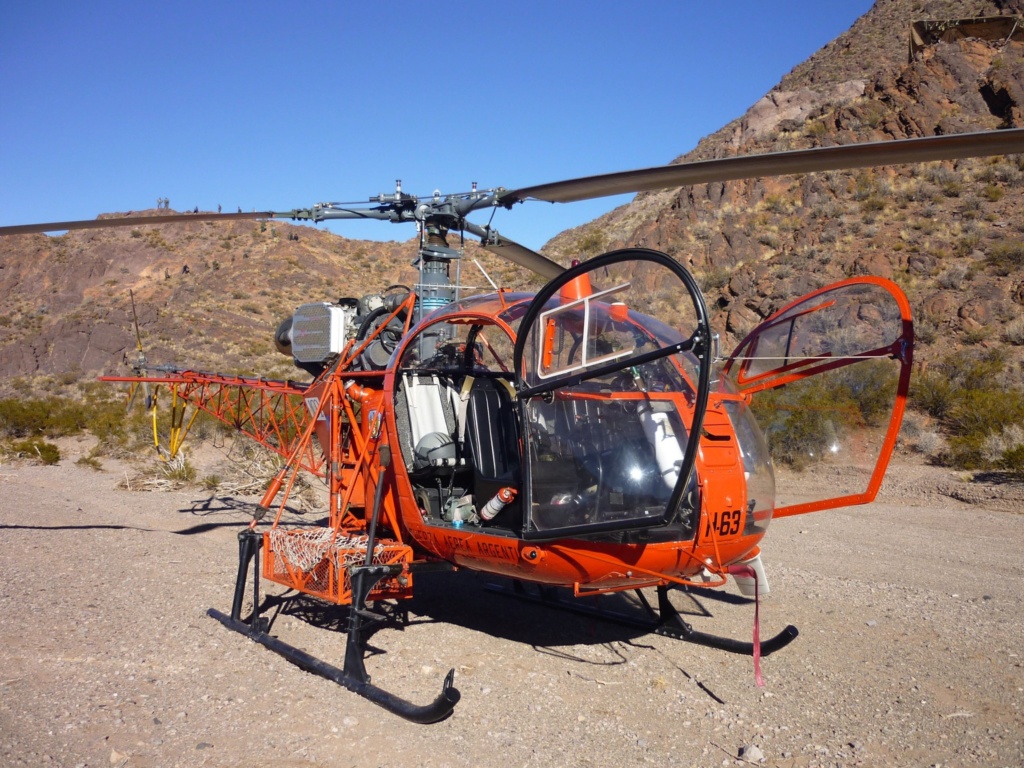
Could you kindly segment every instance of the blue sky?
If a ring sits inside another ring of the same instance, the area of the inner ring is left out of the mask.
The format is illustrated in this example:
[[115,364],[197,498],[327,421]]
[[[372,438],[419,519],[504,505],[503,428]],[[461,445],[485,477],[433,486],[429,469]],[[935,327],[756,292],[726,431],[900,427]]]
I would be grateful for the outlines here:
[[[396,178],[413,194],[467,191],[471,183],[512,188],[572,177],[665,164],[743,112],[797,64],[845,30],[872,5],[870,0],[612,2],[608,0],[410,3],[77,2],[7,3],[0,17],[0,225],[94,218],[98,213],[155,207],[157,197],[168,197],[174,209],[286,210],[324,201],[356,201],[393,189]],[[496,215],[495,226],[503,233],[535,249],[562,230],[586,222],[629,198],[567,204],[530,203]],[[349,237],[406,240],[415,234],[410,226],[335,222],[328,227]]]

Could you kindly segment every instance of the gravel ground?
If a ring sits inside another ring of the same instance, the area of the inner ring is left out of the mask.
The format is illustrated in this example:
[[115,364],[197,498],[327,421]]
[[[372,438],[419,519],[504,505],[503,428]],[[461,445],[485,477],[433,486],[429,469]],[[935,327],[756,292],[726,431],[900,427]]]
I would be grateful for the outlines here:
[[[73,454],[58,467],[0,464],[0,766],[477,766],[771,765],[776,766],[1024,766],[1024,676],[1022,672],[1024,487],[971,481],[948,471],[906,464],[894,468],[876,504],[774,521],[763,548],[773,593],[761,605],[762,638],[794,623],[801,633],[790,646],[762,660],[766,686],[757,688],[750,659],[524,603],[484,590],[488,580],[468,572],[419,578],[407,625],[374,634],[366,666],[377,684],[419,704],[432,700],[451,666],[463,698],[450,719],[431,726],[410,725],[332,683],[304,672],[205,615],[208,607],[229,610],[237,559],[236,534],[254,500],[223,498],[197,488],[154,493],[118,489],[127,468],[108,460],[102,472],[75,465]],[[273,634],[339,666],[344,646],[338,611],[295,598],[274,617]],[[751,632],[754,606],[737,599],[679,594],[680,604],[696,628],[747,640]],[[780,485],[796,491],[806,479],[781,478]]]

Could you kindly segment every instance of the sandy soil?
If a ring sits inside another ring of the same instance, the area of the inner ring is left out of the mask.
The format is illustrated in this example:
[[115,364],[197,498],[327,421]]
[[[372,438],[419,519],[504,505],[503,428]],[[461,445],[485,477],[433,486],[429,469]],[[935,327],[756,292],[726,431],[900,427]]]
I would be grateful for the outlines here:
[[[763,637],[793,623],[801,633],[790,646],[764,659],[765,688],[756,687],[750,659],[524,603],[485,590],[487,580],[471,572],[419,579],[407,625],[377,632],[367,664],[375,683],[420,704],[434,698],[450,666],[463,697],[452,718],[431,726],[412,725],[321,678],[306,673],[206,616],[208,607],[229,611],[237,559],[236,531],[248,518],[253,498],[228,498],[194,487],[163,492],[130,492],[117,487],[131,469],[107,460],[101,473],[80,465],[69,455],[58,467],[0,464],[0,766],[476,766],[772,765],[777,766],[1019,766],[1024,764],[1024,673],[1022,669],[1024,489],[910,464],[896,466],[874,505],[774,521],[763,548],[773,593],[760,605]],[[274,615],[273,634],[339,666],[344,645],[337,611],[295,598]],[[701,595],[679,596],[695,628],[744,639],[751,635],[753,604]],[[783,494],[802,490],[782,479]]]

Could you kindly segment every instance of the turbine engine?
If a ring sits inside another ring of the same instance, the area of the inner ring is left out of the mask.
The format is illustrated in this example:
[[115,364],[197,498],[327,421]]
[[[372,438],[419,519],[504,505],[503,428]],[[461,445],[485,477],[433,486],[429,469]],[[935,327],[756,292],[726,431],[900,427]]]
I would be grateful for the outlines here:
[[[350,341],[361,343],[394,313],[408,296],[410,290],[404,286],[393,286],[382,293],[366,295],[359,299],[348,297],[339,299],[336,303],[318,302],[304,304],[297,308],[293,315],[280,323],[274,334],[275,347],[283,354],[292,357],[295,365],[316,377],[334,362]],[[404,313],[399,313],[360,355],[353,368],[365,370],[380,370],[386,367],[388,360],[404,330]]]

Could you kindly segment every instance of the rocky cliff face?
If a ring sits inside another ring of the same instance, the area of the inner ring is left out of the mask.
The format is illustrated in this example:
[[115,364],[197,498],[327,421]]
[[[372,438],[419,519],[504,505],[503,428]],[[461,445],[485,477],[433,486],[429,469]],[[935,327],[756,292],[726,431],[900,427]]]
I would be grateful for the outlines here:
[[[907,291],[917,316],[919,345],[925,360],[959,345],[1005,346],[1019,361],[1024,335],[1024,197],[1024,157],[1005,157],[711,184],[643,195],[599,220],[555,238],[546,250],[563,260],[576,253],[635,245],[667,251],[688,265],[701,280],[727,348],[766,316],[804,292],[853,274],[873,274],[893,279]],[[1024,43],[971,38],[928,46],[908,62],[907,36],[912,20],[963,14],[963,3],[918,3],[882,0],[849,31],[799,67],[743,116],[707,139],[681,160],[1024,126]],[[1018,10],[1022,3],[979,3],[970,16]]]
[[[300,304],[378,292],[395,283],[411,284],[417,277],[410,264],[416,253],[416,243],[352,241],[324,231],[277,222],[186,222],[181,224],[77,231],[58,237],[31,235],[0,238],[0,389],[8,388],[16,379],[45,373],[67,380],[104,373],[128,373],[123,357],[136,358],[136,342],[130,296],[134,295],[140,333],[150,362],[226,372],[282,377],[302,376],[289,361],[274,350],[272,336],[277,324]],[[486,253],[474,248],[470,254],[481,260],[490,274],[511,287],[523,278]]]

